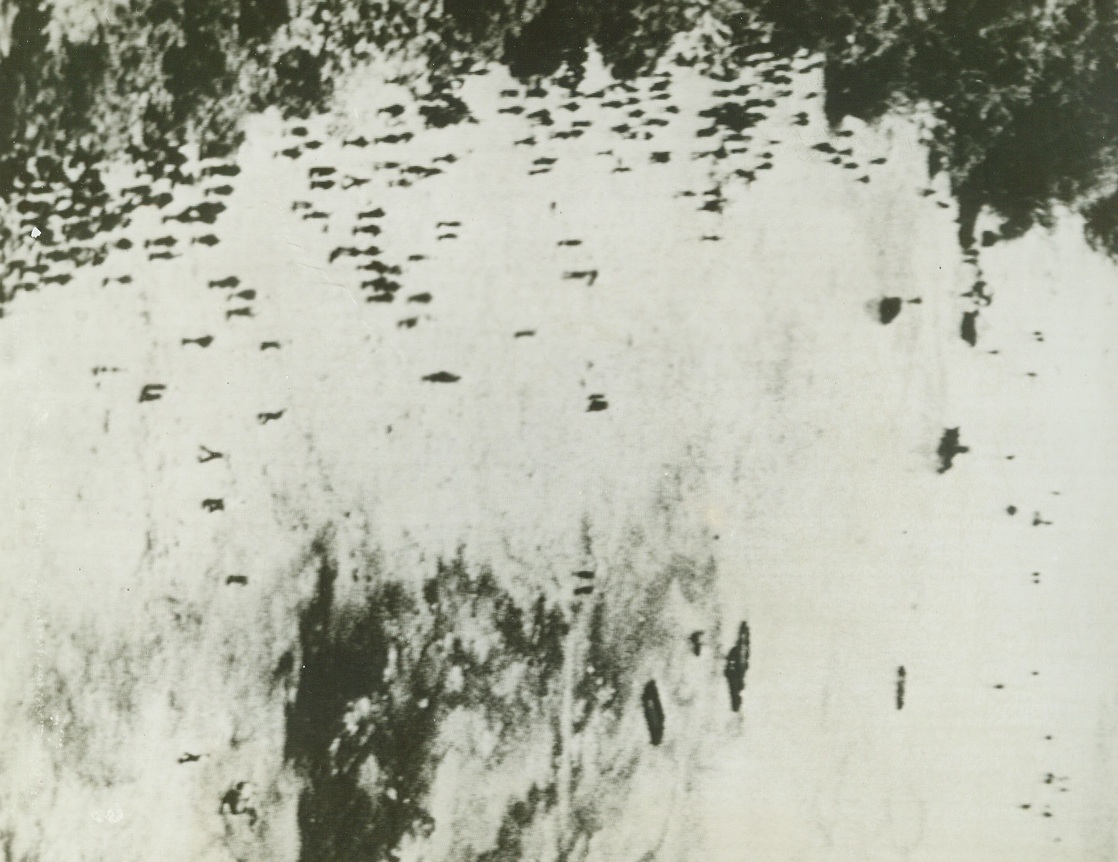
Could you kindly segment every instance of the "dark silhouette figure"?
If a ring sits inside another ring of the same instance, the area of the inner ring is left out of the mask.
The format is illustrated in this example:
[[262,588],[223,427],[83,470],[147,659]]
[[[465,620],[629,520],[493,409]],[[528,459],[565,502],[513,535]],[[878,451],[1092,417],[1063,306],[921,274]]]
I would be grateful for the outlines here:
[[969,452],[969,447],[959,445],[960,435],[960,428],[946,428],[943,433],[937,451],[941,464],[938,470],[940,474],[946,473],[953,465],[954,458],[958,455]]
[[376,272],[382,275],[400,275],[402,271],[400,267],[396,265],[389,265],[379,260],[373,259],[357,267],[359,270]]
[[598,270],[589,270],[585,271],[567,271],[563,273],[563,279],[585,279],[588,285],[592,286],[595,282],[598,276]]
[[204,201],[187,208],[178,214],[163,217],[163,222],[174,221],[185,223],[198,223],[213,224],[216,220],[218,215],[226,209],[226,205],[218,201]]
[[961,338],[972,347],[976,345],[977,337],[977,332],[976,323],[979,312],[976,310],[965,312],[963,315],[960,331]]
[[748,670],[750,657],[750,631],[747,623],[743,621],[740,625],[737,639],[727,654],[723,673],[728,685],[732,712],[739,712],[742,705],[742,695],[745,685],[745,677]]
[[363,254],[362,250],[352,247],[339,247],[332,250],[328,258],[329,262],[333,263],[335,261],[340,257],[355,257],[360,256]]
[[239,166],[229,164],[218,165],[207,167],[202,170],[202,176],[214,176],[231,177],[236,176],[241,172]]
[[248,783],[243,781],[237,783],[223,795],[219,810],[220,814],[242,815],[248,817],[250,826],[255,825],[257,818],[257,811],[250,803]]
[[166,387],[164,384],[148,384],[142,387],[139,399],[139,403],[160,400]]
[[898,297],[885,297],[880,300],[878,308],[879,318],[881,323],[886,325],[892,322],[900,313],[902,309],[902,300]]
[[662,742],[665,726],[665,717],[655,680],[650,680],[644,687],[641,697],[641,702],[644,716],[650,737],[650,741],[653,746],[658,746]]

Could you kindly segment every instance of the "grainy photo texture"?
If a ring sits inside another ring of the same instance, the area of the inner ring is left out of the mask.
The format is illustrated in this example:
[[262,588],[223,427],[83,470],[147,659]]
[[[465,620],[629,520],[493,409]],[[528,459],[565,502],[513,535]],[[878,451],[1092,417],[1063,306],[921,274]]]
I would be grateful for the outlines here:
[[0,850],[3,862],[1106,862],[1118,861],[1118,268],[1118,5],[1098,0],[0,0]]

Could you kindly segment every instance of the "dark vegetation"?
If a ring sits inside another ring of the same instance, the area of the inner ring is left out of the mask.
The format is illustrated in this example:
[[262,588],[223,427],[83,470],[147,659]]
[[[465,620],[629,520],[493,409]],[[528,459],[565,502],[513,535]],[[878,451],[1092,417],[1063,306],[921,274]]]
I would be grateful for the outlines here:
[[[297,815],[303,862],[373,862],[398,858],[402,845],[427,837],[435,826],[429,798],[438,767],[454,745],[471,751],[473,727],[495,741],[486,755],[486,768],[511,768],[525,779],[521,789],[511,789],[502,821],[495,824],[494,845],[477,857],[491,861],[520,859],[526,840],[558,840],[563,854],[603,826],[596,812],[612,782],[631,775],[641,751],[679,734],[665,718],[671,696],[642,674],[642,663],[670,642],[687,643],[663,607],[671,585],[695,577],[690,567],[677,565],[651,578],[647,594],[598,595],[557,604],[541,592],[511,593],[489,569],[468,566],[461,556],[437,563],[419,583],[401,581],[372,560],[343,573],[329,532],[311,545],[306,571],[312,586],[301,609],[295,643],[277,662],[271,681],[287,691],[284,757],[302,779]],[[563,797],[573,816],[559,837],[543,839]],[[625,722],[627,710],[643,716],[649,735],[628,733]],[[543,752],[549,767],[534,774],[524,771],[529,751]],[[743,668],[741,634],[728,660]]]
[[[405,837],[424,835],[434,824],[424,804],[441,752],[438,735],[447,716],[456,709],[481,711],[502,737],[513,736],[547,699],[563,660],[562,641],[568,631],[564,615],[541,600],[522,610],[487,571],[473,576],[460,560],[441,565],[417,594],[394,581],[371,584],[357,604],[338,601],[338,565],[321,542],[315,549],[318,558],[315,591],[301,617],[297,662],[286,655],[278,672],[284,676],[299,664],[297,694],[288,707],[285,757],[303,773],[306,786],[299,800],[298,817],[304,860],[390,860]],[[519,683],[511,687],[501,681],[515,677]]]

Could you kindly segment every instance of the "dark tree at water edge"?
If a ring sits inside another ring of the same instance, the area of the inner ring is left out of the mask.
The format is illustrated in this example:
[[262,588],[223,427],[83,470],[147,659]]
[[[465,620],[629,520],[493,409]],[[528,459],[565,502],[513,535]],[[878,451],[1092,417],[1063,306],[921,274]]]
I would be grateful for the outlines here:
[[208,156],[228,154],[238,146],[241,117],[273,105],[289,116],[307,116],[328,106],[332,82],[379,50],[411,57],[428,70],[419,85],[448,97],[461,76],[481,63],[503,62],[516,77],[576,85],[592,46],[618,78],[642,77],[666,57],[674,36],[713,21],[724,38],[696,63],[729,76],[763,53],[786,57],[809,51],[823,58],[826,113],[833,124],[850,115],[871,122],[889,112],[921,107],[935,119],[927,133],[930,169],[948,176],[961,212],[959,238],[964,247],[975,245],[974,220],[984,206],[1002,216],[995,239],[1017,237],[1036,224],[1049,225],[1058,206],[1083,213],[1091,243],[1118,256],[1118,24],[1113,4],[1096,0],[1009,3],[1002,0],[829,0],[743,0],[739,3],[686,0],[249,0],[142,0],[106,5],[95,26],[78,36],[49,39],[50,5],[39,0],[16,0],[7,53],[0,62],[0,194],[6,199],[36,182],[74,182],[74,163],[90,166],[85,181],[96,183],[96,167],[110,155],[127,154],[146,169],[172,175],[183,143],[198,142]]

